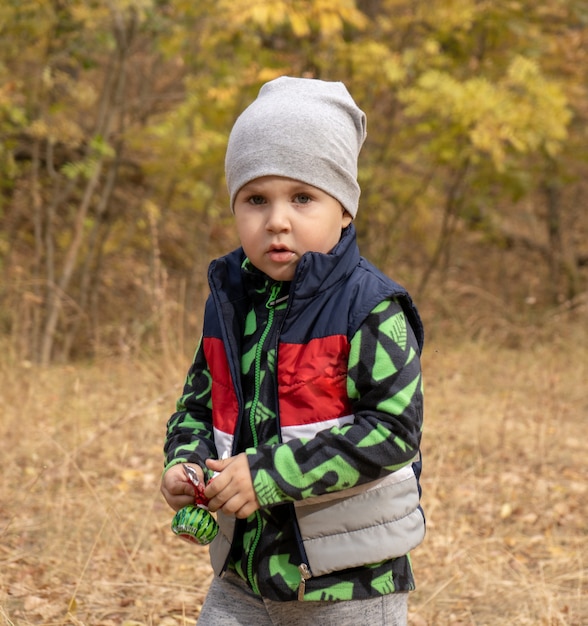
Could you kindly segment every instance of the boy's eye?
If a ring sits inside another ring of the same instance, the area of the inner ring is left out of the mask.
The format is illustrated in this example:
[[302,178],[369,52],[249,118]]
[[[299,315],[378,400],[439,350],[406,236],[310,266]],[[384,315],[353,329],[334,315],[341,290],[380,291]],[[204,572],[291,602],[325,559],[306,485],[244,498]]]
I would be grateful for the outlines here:
[[249,197],[248,202],[251,204],[255,205],[259,205],[263,204],[265,200],[263,196],[259,195],[253,195]]
[[295,195],[295,199],[296,203],[301,204],[305,204],[310,202],[311,201],[311,197],[309,195],[302,193]]

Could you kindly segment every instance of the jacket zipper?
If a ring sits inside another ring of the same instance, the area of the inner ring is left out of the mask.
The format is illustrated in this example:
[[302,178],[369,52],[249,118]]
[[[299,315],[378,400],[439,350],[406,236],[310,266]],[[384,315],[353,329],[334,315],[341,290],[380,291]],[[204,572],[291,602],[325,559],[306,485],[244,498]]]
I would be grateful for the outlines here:
[[[249,417],[250,427],[254,447],[258,446],[258,438],[255,426],[255,419],[259,398],[261,379],[261,359],[266,340],[272,328],[275,312],[275,307],[278,301],[277,296],[281,288],[281,283],[275,283],[271,288],[270,294],[265,306],[268,310],[268,317],[266,327],[263,332],[256,348],[255,363],[255,390]],[[257,527],[248,556],[247,563],[247,576],[253,590],[256,594],[259,594],[259,589],[254,576],[253,567],[253,561],[261,536],[261,517],[258,510],[255,513]]]
[[[309,566],[306,561],[308,561],[302,538],[296,517],[295,511],[293,511],[294,523],[294,528],[302,561],[298,568],[301,577],[298,589],[298,601],[303,601],[306,588],[306,581],[313,577]],[[266,306],[270,311],[271,321],[273,323],[273,311],[276,306],[289,298],[289,295],[277,298],[281,285],[273,285],[271,294]],[[268,333],[264,333],[260,342],[263,346]],[[265,330],[269,329],[270,321],[268,318],[268,326]],[[278,435],[281,430],[278,423]],[[256,375],[259,370],[256,364]]]

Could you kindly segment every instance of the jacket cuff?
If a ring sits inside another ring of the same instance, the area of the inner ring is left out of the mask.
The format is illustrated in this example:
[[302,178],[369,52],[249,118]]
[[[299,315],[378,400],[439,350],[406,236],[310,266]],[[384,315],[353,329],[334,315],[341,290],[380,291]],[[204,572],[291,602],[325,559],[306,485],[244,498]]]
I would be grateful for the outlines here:
[[293,502],[292,498],[282,491],[267,469],[254,469],[257,468],[273,467],[273,460],[272,449],[276,446],[261,446],[258,448],[249,448],[245,450],[251,473],[252,483],[259,505],[263,508],[287,502]]

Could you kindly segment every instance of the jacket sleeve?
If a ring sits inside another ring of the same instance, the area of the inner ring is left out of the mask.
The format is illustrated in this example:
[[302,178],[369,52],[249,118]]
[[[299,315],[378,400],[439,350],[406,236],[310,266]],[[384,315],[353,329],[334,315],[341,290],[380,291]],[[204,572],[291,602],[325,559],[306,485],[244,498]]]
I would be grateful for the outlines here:
[[418,459],[423,417],[423,396],[421,368],[417,341],[401,307],[395,300],[386,300],[376,307],[367,317],[351,341],[348,365],[347,391],[353,405],[354,419],[352,423],[320,432],[312,439],[296,439],[276,445],[263,445],[247,450],[255,490],[261,507],[308,498],[346,489],[384,476]]
[[211,402],[211,378],[201,341],[185,381],[182,396],[177,400],[176,411],[169,419],[164,447],[165,461],[165,471],[175,464],[189,462],[201,465],[206,475],[208,471],[203,464],[208,457],[217,457],[213,437]]

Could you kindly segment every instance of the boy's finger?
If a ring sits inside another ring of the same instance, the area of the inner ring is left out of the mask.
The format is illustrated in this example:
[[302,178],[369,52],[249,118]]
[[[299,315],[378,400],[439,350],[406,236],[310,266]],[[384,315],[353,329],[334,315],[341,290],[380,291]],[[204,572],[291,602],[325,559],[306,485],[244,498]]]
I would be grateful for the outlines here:
[[224,459],[206,459],[206,466],[210,469],[216,472],[222,471],[226,466],[230,464],[232,460],[231,457]]

